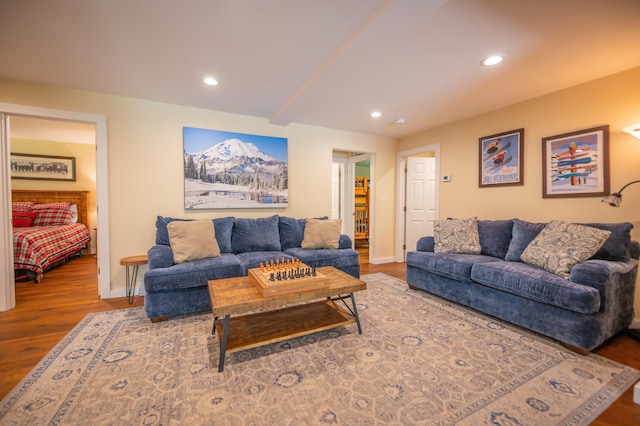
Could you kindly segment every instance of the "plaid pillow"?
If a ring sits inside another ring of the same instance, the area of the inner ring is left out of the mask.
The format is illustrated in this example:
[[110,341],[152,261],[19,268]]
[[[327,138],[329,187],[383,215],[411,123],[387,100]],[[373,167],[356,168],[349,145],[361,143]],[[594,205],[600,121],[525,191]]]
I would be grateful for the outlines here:
[[53,203],[37,204],[34,203],[33,208],[33,210],[69,210],[70,206],[70,202],[51,202]]
[[37,213],[28,211],[15,211],[15,209],[12,213],[12,223],[13,227],[27,227],[31,226],[32,222],[35,217]]
[[56,209],[58,210],[50,209],[40,210],[36,212],[37,214],[32,224],[34,226],[46,226],[67,225],[72,223],[72,213],[68,209],[68,205],[66,210]]
[[34,202],[28,202],[23,201],[19,202],[13,202],[12,205],[12,210],[15,211],[19,211],[23,212],[28,211],[32,211],[35,204]]

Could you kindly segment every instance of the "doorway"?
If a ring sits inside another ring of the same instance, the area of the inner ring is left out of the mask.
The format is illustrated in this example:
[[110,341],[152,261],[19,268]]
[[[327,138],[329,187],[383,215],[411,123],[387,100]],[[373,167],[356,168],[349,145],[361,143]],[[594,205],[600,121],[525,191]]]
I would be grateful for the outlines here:
[[13,274],[13,257],[11,217],[11,185],[9,161],[11,130],[11,117],[19,117],[63,121],[89,124],[94,126],[95,131],[96,165],[95,169],[96,195],[96,208],[103,207],[96,220],[97,226],[98,284],[98,297],[103,298],[110,298],[109,224],[108,217],[108,183],[106,121],[106,116],[76,112],[10,104],[0,104],[0,143],[1,159],[4,166],[2,175],[0,179],[0,201],[3,207],[0,211],[0,238],[7,243],[0,264],[3,270],[2,283],[0,283],[0,311],[5,311],[11,309],[15,306],[15,286]]
[[[374,220],[374,171],[375,155],[371,153],[357,153],[346,151],[334,150],[332,166],[332,218],[341,218],[343,223],[343,233],[349,236],[355,249],[361,252],[361,260],[371,262],[373,256],[374,240],[373,236]],[[362,219],[362,207],[366,207],[366,223]],[[366,189],[366,206],[363,206],[362,192]],[[366,188],[364,183],[362,178],[366,178]]]
[[406,262],[406,251],[415,251],[416,243],[420,237],[433,234],[433,221],[438,218],[438,211],[439,187],[438,183],[439,169],[439,144],[437,144],[397,153],[397,189],[398,197],[396,230],[396,262]]

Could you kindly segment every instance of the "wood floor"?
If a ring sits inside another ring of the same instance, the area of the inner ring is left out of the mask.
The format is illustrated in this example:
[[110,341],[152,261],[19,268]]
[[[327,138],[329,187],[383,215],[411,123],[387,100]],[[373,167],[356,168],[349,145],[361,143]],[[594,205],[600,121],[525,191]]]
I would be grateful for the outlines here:
[[[44,280],[40,284],[26,283],[16,283],[16,309],[0,313],[0,398],[4,398],[11,389],[79,322],[89,313],[143,305],[143,297],[136,296],[133,305],[129,305],[126,298],[102,300],[98,298],[96,260],[95,256],[85,256],[46,273]],[[631,339],[624,332],[604,344],[594,352],[609,359],[640,369],[640,342]],[[640,425],[640,405],[633,404],[633,386],[592,424],[597,425]],[[367,248],[362,248],[361,253],[361,274],[381,272],[404,280],[406,276],[404,263],[392,263],[377,265],[367,263],[368,255]]]

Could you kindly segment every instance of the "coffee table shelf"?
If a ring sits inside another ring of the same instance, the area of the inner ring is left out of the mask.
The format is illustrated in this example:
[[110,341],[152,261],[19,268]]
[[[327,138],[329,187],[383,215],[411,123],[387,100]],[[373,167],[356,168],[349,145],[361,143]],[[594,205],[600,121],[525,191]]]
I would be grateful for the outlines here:
[[[252,348],[338,327],[356,322],[359,334],[363,334],[353,293],[367,289],[365,282],[333,267],[321,267],[316,270],[328,279],[329,284],[292,293],[271,295],[266,298],[246,276],[208,281],[208,286],[214,320],[212,333],[217,333],[220,344],[219,372],[223,372],[226,353]],[[344,308],[336,304],[337,300],[344,302]],[[350,306],[345,301],[350,300]]]
[[[355,322],[355,318],[331,301],[321,301],[287,308],[234,317],[230,318],[229,332],[226,349],[227,353],[248,349],[297,337],[350,324]],[[216,325],[218,332],[219,340],[224,335],[224,319],[219,319]]]

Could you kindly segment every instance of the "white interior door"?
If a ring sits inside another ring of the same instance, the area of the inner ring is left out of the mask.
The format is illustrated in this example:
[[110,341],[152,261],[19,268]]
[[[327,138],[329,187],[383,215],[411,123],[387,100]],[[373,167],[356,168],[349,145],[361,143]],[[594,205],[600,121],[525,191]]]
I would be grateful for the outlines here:
[[423,236],[433,235],[433,222],[436,218],[435,185],[436,187],[436,163],[435,158],[421,157],[410,157],[407,159],[406,192],[405,246],[407,251],[415,251],[418,239]]

